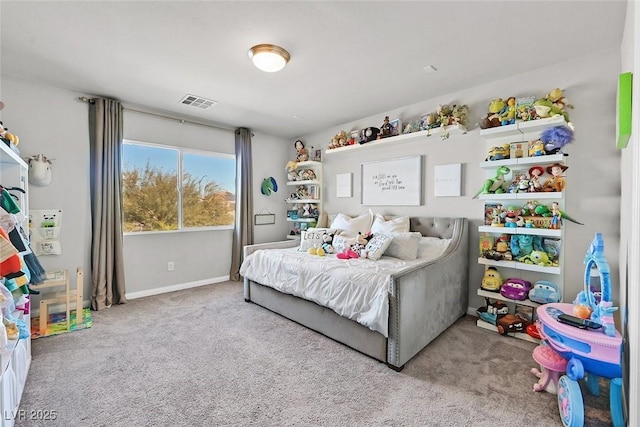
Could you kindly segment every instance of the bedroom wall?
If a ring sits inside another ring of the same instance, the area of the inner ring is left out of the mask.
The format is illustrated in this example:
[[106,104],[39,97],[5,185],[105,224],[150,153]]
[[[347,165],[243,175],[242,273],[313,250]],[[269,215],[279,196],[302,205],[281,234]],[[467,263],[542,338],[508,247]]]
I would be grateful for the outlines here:
[[[41,153],[53,160],[51,184],[45,187],[29,186],[29,197],[30,209],[59,209],[63,211],[61,238],[62,255],[40,256],[39,260],[47,271],[66,269],[72,272],[78,267],[82,267],[84,271],[84,289],[85,301],[89,301],[91,276],[90,271],[90,215],[88,121],[86,104],[77,100],[80,94],[9,77],[2,76],[1,85],[5,107],[2,113],[2,121],[20,138],[19,147],[22,158]],[[36,295],[31,303],[37,308],[39,299]]]
[[[85,272],[85,301],[89,300],[91,279],[90,270],[91,227],[90,216],[88,105],[77,98],[84,94],[9,77],[2,76],[1,84],[5,108],[2,113],[2,119],[20,138],[21,156],[43,153],[53,159],[53,183],[46,187],[30,187],[30,204],[32,209],[45,209],[54,208],[63,210],[62,255],[40,257],[43,267],[51,271],[63,268],[72,270],[81,265]],[[217,230],[124,236],[125,273],[128,298],[139,297],[228,279],[231,258],[230,253],[232,241],[231,230]],[[233,131],[186,123],[124,110],[124,136],[130,139],[235,153]],[[260,195],[260,184],[264,176],[274,176],[280,184],[285,179],[284,166],[292,150],[286,140],[257,133],[252,138],[255,163],[253,189],[255,196],[254,206],[256,212],[265,207],[276,213],[276,224],[256,227],[254,239],[257,243],[283,239],[286,233],[284,191],[270,198]],[[175,271],[167,272],[167,261],[175,262]]]
[[[620,69],[620,50],[609,50],[551,65],[543,65],[539,69],[394,110],[388,111],[301,137],[305,143],[326,148],[332,136],[341,130],[349,131],[370,126],[380,126],[385,115],[389,115],[391,119],[398,117],[405,123],[435,109],[440,104],[467,104],[471,112],[469,131],[466,135],[453,135],[445,141],[435,135],[423,141],[359,150],[324,155],[324,205],[327,212],[359,213],[370,208],[360,204],[360,163],[420,154],[424,156],[423,184],[423,205],[413,207],[371,207],[372,211],[387,214],[421,216],[462,216],[471,219],[469,267],[470,271],[469,300],[470,307],[478,307],[484,303],[476,293],[483,275],[483,267],[477,264],[478,250],[478,227],[483,217],[483,201],[471,199],[483,182],[486,174],[477,166],[486,156],[487,143],[479,136],[478,119],[486,113],[489,101],[496,97],[543,95],[555,87],[563,88],[568,99],[576,108],[569,113],[576,129],[576,140],[566,149],[569,154],[568,185],[566,197],[566,212],[586,224],[581,226],[570,223],[565,227],[565,293],[569,299],[582,289],[583,259],[590,242],[597,231],[603,234],[607,257],[612,267],[613,283],[618,284],[620,185],[620,153],[615,147],[615,110],[617,79]],[[434,198],[433,174],[434,165],[463,163],[463,197]],[[353,198],[335,198],[335,174],[353,172]],[[613,298],[619,295],[616,287]]]
[[621,205],[626,208],[621,210],[620,276],[621,291],[620,306],[622,322],[621,331],[625,337],[623,353],[623,369],[629,381],[625,381],[624,394],[626,398],[628,418],[628,425],[637,425],[640,418],[638,404],[638,391],[640,384],[640,317],[639,313],[640,301],[640,290],[637,285],[640,274],[637,261],[639,257],[640,245],[639,215],[640,211],[640,138],[637,125],[640,121],[640,57],[636,52],[640,42],[640,11],[635,2],[628,2],[624,34],[621,46],[621,72],[633,71],[633,81],[632,134],[627,147],[622,150],[621,175],[622,190],[621,195]]

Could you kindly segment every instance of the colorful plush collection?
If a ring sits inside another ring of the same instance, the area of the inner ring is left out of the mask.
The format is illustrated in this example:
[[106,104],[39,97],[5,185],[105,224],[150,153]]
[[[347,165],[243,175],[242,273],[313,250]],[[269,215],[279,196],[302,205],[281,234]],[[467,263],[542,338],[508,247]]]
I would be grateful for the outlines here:
[[21,319],[14,316],[15,310],[29,311],[29,294],[38,292],[31,289],[28,285],[43,283],[45,271],[32,251],[26,234],[21,225],[24,218],[14,196],[19,200],[20,196],[13,193],[15,191],[22,193],[21,188],[6,188],[0,187],[0,251],[1,255],[0,260],[0,310],[2,314],[2,322],[0,322],[0,351],[7,343],[7,339],[12,340],[26,338],[30,336],[29,326]]
[[299,250],[313,255],[322,256],[333,254],[336,258],[344,260],[357,259],[379,260],[383,255],[409,261],[424,257],[434,258],[445,250],[449,240],[431,237],[424,237],[418,232],[409,231],[410,226],[409,217],[403,216],[388,219],[381,215],[370,212],[356,217],[352,217],[342,214],[336,215],[329,228],[310,228],[302,232]]
[[527,121],[548,118],[556,116],[562,116],[565,121],[570,122],[569,117],[568,110],[574,108],[568,102],[562,89],[555,88],[542,97],[531,96],[519,97],[510,96],[506,98],[495,98],[488,104],[488,113],[480,123],[480,127],[484,129],[515,124],[517,121]]

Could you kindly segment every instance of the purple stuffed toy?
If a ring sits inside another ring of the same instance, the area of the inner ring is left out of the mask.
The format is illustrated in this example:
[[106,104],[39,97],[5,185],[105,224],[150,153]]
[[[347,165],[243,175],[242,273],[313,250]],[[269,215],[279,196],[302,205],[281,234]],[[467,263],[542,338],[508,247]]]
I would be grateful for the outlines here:
[[543,141],[546,154],[556,154],[562,150],[565,145],[573,141],[574,137],[573,131],[569,128],[565,126],[556,126],[544,130],[541,134],[539,139]]

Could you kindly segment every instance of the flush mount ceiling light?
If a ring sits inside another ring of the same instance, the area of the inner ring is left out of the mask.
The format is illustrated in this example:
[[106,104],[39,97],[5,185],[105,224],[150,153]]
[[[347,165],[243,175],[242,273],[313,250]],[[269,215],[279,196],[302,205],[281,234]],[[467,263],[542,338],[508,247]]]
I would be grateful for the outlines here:
[[277,72],[284,68],[290,59],[290,54],[284,49],[278,46],[269,44],[260,44],[255,46],[254,46],[249,50],[248,54],[256,67],[265,72]]

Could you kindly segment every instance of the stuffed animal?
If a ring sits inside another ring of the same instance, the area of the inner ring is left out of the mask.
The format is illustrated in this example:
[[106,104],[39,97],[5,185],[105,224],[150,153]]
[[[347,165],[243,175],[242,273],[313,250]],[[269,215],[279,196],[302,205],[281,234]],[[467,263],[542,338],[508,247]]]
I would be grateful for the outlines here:
[[304,143],[300,140],[296,140],[294,144],[294,148],[296,149],[296,161],[299,162],[303,162],[308,161],[308,153],[305,147],[304,148]]
[[4,122],[0,121],[0,138],[5,144],[11,148],[12,146],[15,147],[19,144],[19,140],[18,136],[8,132],[8,129],[4,127],[3,123]]
[[545,129],[540,135],[540,139],[544,144],[544,149],[546,154],[556,154],[561,151],[564,146],[572,142],[574,138],[574,134],[572,130],[565,126],[556,126]]
[[325,253],[331,254],[335,251],[332,245],[334,236],[335,233],[325,233],[322,238],[323,240],[323,244],[322,242],[321,248],[324,252]]
[[379,134],[380,134],[380,129],[376,127],[369,127],[362,130],[360,144],[363,144],[377,139]]
[[335,255],[340,259],[363,258],[367,258],[366,247],[367,243],[373,238],[373,234],[370,232],[364,233],[358,232],[355,243],[354,243],[348,248],[344,251]]
[[489,111],[486,117],[481,121],[480,125],[481,129],[484,129],[501,126],[500,112],[504,109],[506,105],[505,101],[501,98],[494,98],[489,105]]
[[467,127],[468,113],[468,105],[454,105],[451,114],[452,119],[453,123],[451,124],[456,124]]

